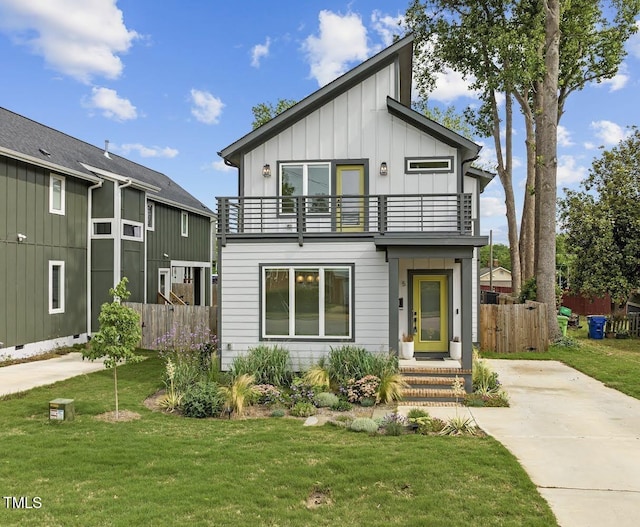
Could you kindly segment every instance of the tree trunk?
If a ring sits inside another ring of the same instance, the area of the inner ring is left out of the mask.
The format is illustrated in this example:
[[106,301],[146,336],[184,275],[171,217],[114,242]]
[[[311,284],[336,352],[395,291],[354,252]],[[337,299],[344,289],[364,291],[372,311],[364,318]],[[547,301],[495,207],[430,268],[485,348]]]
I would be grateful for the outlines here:
[[521,103],[521,108],[525,119],[526,137],[525,141],[527,158],[527,176],[520,230],[520,238],[519,242],[521,266],[522,278],[523,283],[535,276],[535,191],[536,157],[536,144],[534,119],[529,102],[528,95]]
[[560,17],[559,0],[546,0],[544,5],[545,13],[545,73],[543,81],[543,108],[540,121],[541,128],[538,145],[538,157],[541,169],[539,187],[540,191],[536,198],[536,202],[539,206],[539,232],[536,246],[538,250],[536,280],[537,278],[537,297],[539,301],[547,304],[549,336],[554,341],[560,333],[555,314],[557,310],[555,293],[556,273],[556,206],[558,97]]
[[119,420],[119,407],[118,394],[117,373],[117,364],[115,364],[113,370],[114,368],[114,377],[115,399],[115,416],[116,420]]

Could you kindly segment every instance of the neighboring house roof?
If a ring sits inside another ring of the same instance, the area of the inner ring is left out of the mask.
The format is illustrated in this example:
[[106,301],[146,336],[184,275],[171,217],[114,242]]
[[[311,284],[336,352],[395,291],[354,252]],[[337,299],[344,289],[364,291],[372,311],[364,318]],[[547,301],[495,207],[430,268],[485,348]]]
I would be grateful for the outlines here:
[[411,103],[412,61],[414,35],[408,35],[320,89],[230,145],[221,150],[218,154],[230,164],[239,167],[241,154],[268,140],[322,106],[328,101],[333,99],[359,83],[364,79],[396,60],[400,61],[400,102],[408,107]]
[[0,108],[0,154],[25,160],[59,172],[93,181],[98,181],[98,176],[103,176],[130,179],[141,188],[147,190],[151,199],[187,209],[192,212],[210,217],[215,216],[211,210],[175,182],[165,175],[110,152],[107,157],[104,150],[3,108]]
[[[510,278],[511,274],[511,271],[501,266],[498,266],[493,268],[493,273],[495,276],[496,272],[508,275]],[[488,268],[481,268],[479,272],[479,279],[481,280],[484,278],[488,279],[489,277],[490,272],[490,268],[486,267]]]

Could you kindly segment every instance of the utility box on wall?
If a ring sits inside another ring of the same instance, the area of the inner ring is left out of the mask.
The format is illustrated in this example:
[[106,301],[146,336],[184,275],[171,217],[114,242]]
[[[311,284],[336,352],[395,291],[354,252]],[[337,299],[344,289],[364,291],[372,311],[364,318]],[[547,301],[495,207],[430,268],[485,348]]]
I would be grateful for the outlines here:
[[49,420],[70,421],[74,420],[75,413],[74,406],[74,399],[57,398],[49,402]]

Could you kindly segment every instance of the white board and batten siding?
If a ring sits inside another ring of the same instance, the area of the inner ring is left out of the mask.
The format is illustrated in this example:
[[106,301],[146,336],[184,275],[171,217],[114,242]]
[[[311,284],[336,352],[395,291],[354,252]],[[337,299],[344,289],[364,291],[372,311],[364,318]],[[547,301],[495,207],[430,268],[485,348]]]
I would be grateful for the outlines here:
[[[457,149],[439,141],[389,113],[387,106],[387,96],[396,97],[396,64],[390,64],[377,73],[329,101],[290,127],[245,154],[243,171],[245,195],[254,197],[278,195],[277,163],[291,161],[369,160],[369,194],[454,194],[459,192],[455,171],[449,174],[405,174],[405,157],[453,157],[453,167],[457,166]],[[266,163],[271,166],[273,175],[268,178],[262,177],[262,168]],[[378,175],[381,161],[387,163],[389,173],[386,177]]]
[[[298,266],[305,265],[353,264],[354,294],[352,310],[354,317],[355,344],[364,347],[372,352],[387,352],[389,319],[388,296],[388,269],[383,252],[377,251],[374,242],[350,243],[346,242],[308,243],[301,247],[296,243],[247,243],[228,244],[222,252],[221,310],[222,322],[221,347],[222,353],[222,369],[228,370],[235,356],[246,354],[247,350],[260,344],[260,266],[270,264]],[[299,370],[307,368],[330,351],[331,346],[339,346],[345,343],[338,341],[306,341],[292,338],[286,341],[266,342],[267,345],[279,344],[289,349],[294,369]]]

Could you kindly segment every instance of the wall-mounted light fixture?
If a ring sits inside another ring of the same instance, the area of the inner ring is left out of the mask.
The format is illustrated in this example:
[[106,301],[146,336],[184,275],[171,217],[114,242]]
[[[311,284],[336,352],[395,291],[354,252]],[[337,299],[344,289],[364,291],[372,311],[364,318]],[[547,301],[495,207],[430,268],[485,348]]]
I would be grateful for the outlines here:
[[163,257],[165,258],[169,258],[169,255],[167,253],[163,253]]
[[265,164],[263,167],[262,172],[263,177],[270,177],[271,175],[271,169],[269,164]]
[[17,237],[18,242],[24,242],[22,241],[26,240],[27,236],[23,234],[19,233],[18,232]]
[[381,176],[387,176],[388,174],[388,170],[387,163],[385,162],[381,162],[380,166],[380,170],[379,172]]

